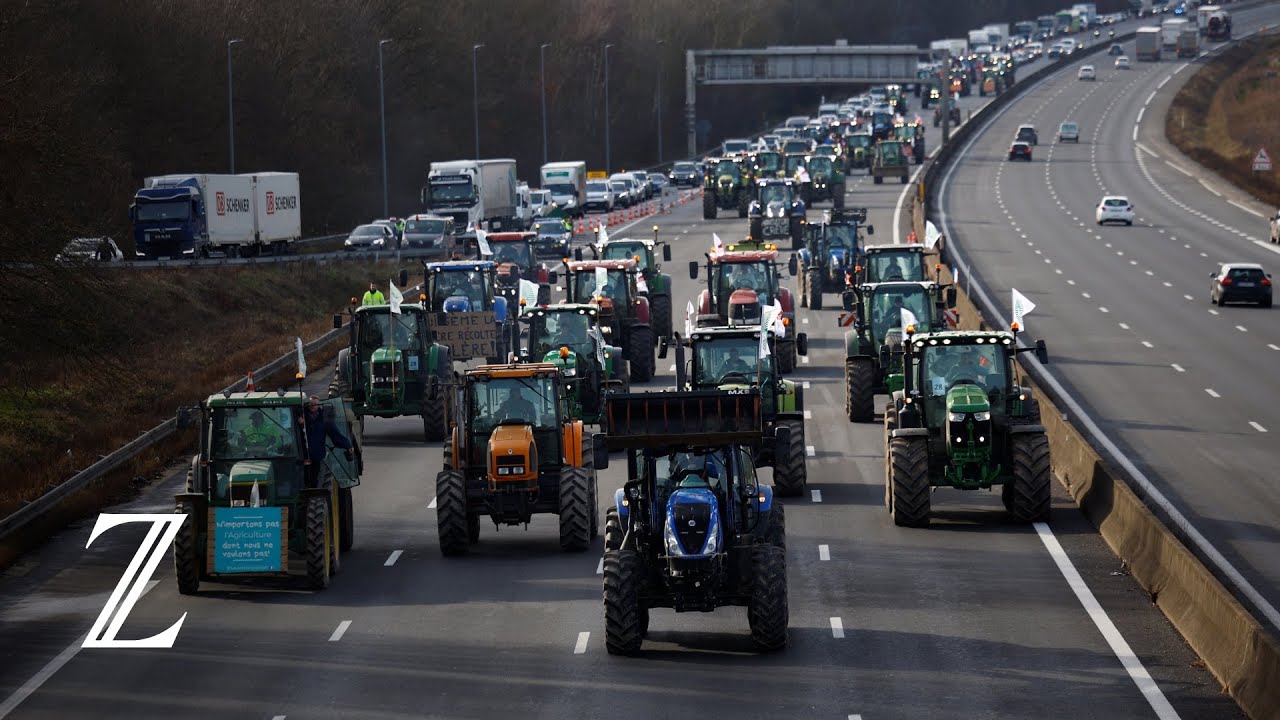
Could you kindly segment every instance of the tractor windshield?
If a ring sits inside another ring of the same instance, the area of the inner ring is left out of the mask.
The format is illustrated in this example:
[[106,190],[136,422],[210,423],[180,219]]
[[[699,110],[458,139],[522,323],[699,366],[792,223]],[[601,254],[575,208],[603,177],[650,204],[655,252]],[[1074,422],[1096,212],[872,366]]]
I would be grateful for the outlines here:
[[535,317],[532,330],[533,344],[533,353],[537,358],[560,347],[567,347],[574,351],[591,355],[595,350],[591,332],[594,320],[584,309],[574,312],[551,312]]
[[762,152],[756,155],[756,163],[758,170],[766,177],[775,177],[777,173],[783,169],[783,157],[780,153],[774,152]]
[[534,426],[535,430],[542,429],[554,430],[557,426],[557,399],[552,379],[548,377],[531,377],[477,379],[469,385],[467,402],[470,416],[468,425],[475,435],[488,435],[501,422],[521,421]]
[[785,158],[785,166],[787,177],[794,177],[797,170],[805,165],[805,160],[804,156],[796,155],[790,155]]
[[893,287],[880,286],[873,291],[870,310],[874,342],[882,342],[890,329],[903,327],[902,310],[908,310],[915,319],[916,333],[927,332],[930,328],[931,315],[930,308],[931,300],[925,288],[917,285]]
[[918,386],[925,397],[925,410],[931,427],[941,426],[944,417],[946,393],[952,386],[963,383],[976,384],[986,391],[991,406],[992,420],[997,422],[1005,413],[1007,377],[1006,357],[1001,347],[994,344],[990,344],[930,345],[925,347],[919,365]]
[[721,494],[732,482],[730,460],[722,449],[717,448],[713,450],[679,451],[654,458],[653,474],[659,502],[665,504],[665,498],[674,490],[680,488],[705,488]]
[[440,271],[431,274],[431,294],[434,308],[443,308],[446,301],[452,298],[465,298],[473,310],[484,310],[484,299],[490,294],[488,277],[479,271]]
[[609,260],[617,260],[638,259],[637,266],[640,270],[648,270],[648,254],[646,250],[640,243],[618,242],[611,242],[606,245],[603,251],[602,259]]
[[227,460],[284,458],[297,456],[297,407],[219,407],[213,409],[211,421],[210,458],[214,462]]
[[850,135],[847,139],[848,145],[852,148],[861,148],[865,149],[871,147],[871,136],[867,135]]
[[624,303],[628,301],[626,271],[611,269],[604,273],[606,280],[602,288],[599,284],[596,269],[578,270],[574,275],[574,298],[583,302],[587,302],[599,294],[612,300],[616,303]]
[[498,263],[512,263],[521,268],[530,268],[533,264],[532,250],[529,243],[525,241],[515,241],[513,242],[496,242],[491,244],[493,252],[492,260]]
[[909,252],[882,252],[869,255],[867,259],[867,282],[882,282],[892,280],[920,281],[924,279],[924,269],[921,253]]
[[714,174],[717,178],[727,176],[735,180],[738,178],[739,170],[737,163],[731,160],[722,160],[716,165]]
[[901,163],[902,154],[900,145],[895,142],[886,142],[879,145],[879,151],[883,163],[890,165]]
[[830,156],[811,156],[807,164],[807,169],[811,175],[819,175],[828,176],[832,173],[833,167],[833,162]]
[[[395,316],[388,311],[379,313],[365,313],[360,316],[358,333],[361,357],[365,359],[377,348],[388,346],[393,342],[396,348],[412,349],[418,345],[419,340],[416,314],[403,312]],[[395,317],[394,332],[391,332],[393,319]]]
[[760,187],[760,200],[761,204],[767,206],[776,203],[785,206],[790,205],[793,200],[793,193],[791,187],[783,184],[770,184]]
[[825,236],[828,251],[839,249],[852,252],[856,252],[858,248],[857,235],[857,228],[853,225],[827,225]]
[[747,289],[755,291],[759,297],[760,306],[773,304],[772,264],[766,261],[759,262],[717,263],[717,296],[718,314],[727,315],[729,297],[734,290]]
[[751,336],[716,338],[710,341],[703,341],[694,343],[695,389],[713,388],[728,384],[748,385],[757,382],[759,351],[759,338]]

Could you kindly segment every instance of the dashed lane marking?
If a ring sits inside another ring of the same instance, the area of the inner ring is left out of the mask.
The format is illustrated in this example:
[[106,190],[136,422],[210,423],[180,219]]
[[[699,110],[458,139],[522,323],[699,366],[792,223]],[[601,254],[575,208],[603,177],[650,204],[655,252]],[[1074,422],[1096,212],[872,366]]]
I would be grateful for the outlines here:
[[1148,341],[1142,341],[1142,345],[1147,348],[1154,348],[1153,344]]
[[436,509],[437,505],[438,497],[433,497],[433,498],[429,505],[428,504],[428,509]]
[[814,445],[806,445],[806,454],[808,457],[812,457],[816,456],[816,451]]
[[808,420],[813,418],[812,417],[812,412],[809,410],[804,410],[804,419]]
[[815,489],[811,491],[811,501],[814,503],[823,503],[821,490]]
[[1248,332],[1247,328],[1243,327],[1245,326],[1238,325],[1237,324],[1236,329],[1242,332]]
[[838,639],[844,638],[844,632],[841,618],[837,617],[830,617],[830,624],[833,638]]
[[1269,431],[1265,427],[1254,421],[1250,421],[1250,425],[1256,430],[1261,433],[1266,433]]
[[802,381],[802,387],[805,389],[810,389],[811,385],[810,381]]
[[352,624],[352,620],[343,620],[337,627],[329,639],[329,642],[339,642]]
[[1186,373],[1185,369],[1178,364],[1177,365],[1176,363],[1171,365],[1171,367],[1180,373]]
[[1131,328],[1128,324],[1121,322],[1122,323],[1118,323],[1119,327],[1125,330],[1129,330]]
[[801,360],[803,364],[808,364],[810,363],[810,359],[807,355],[801,357]]
[[595,574],[602,575],[603,569],[603,558],[600,558]]
[[1232,205],[1250,214],[1260,218],[1266,218],[1266,215],[1234,201],[1228,200],[1228,204]]
[[590,631],[583,631],[578,634],[577,641],[574,650],[574,654],[585,654],[590,635]]
[[825,544],[818,545],[819,555],[820,561],[830,561],[830,555],[829,546]]
[[1205,392],[1211,397],[1216,398],[1221,398],[1220,394],[1211,388],[1205,388]]
[[384,566],[389,567],[393,566],[401,556],[403,552],[402,550],[394,550],[390,555],[386,561],[384,562]]
[[1105,313],[1109,313],[1109,309],[1104,306],[1100,306],[1102,307],[1099,307],[1100,312]]

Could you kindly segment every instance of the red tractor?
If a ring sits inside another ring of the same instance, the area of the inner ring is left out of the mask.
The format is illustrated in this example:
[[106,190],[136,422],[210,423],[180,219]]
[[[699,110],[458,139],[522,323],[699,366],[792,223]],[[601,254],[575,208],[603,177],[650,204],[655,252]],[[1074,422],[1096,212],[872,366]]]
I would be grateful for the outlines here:
[[477,247],[482,259],[494,260],[498,267],[495,279],[495,292],[513,302],[518,302],[520,279],[538,284],[537,304],[546,304],[550,303],[550,283],[556,282],[556,272],[535,258],[535,242],[538,236],[536,232],[502,232],[486,234],[486,238],[491,254],[487,256]]
[[[707,255],[708,287],[700,292],[697,304],[697,325],[702,326],[724,326],[752,321],[751,313],[759,323],[759,314],[764,306],[781,305],[781,320],[785,327],[785,335],[777,341],[778,364],[781,372],[788,373],[795,369],[798,354],[796,342],[795,311],[793,299],[789,289],[781,286],[778,270],[778,250],[771,249],[721,252]],[[698,261],[690,261],[690,279],[697,279],[699,268]],[[793,277],[796,273],[796,261],[793,257],[787,267]],[[751,290],[755,297],[741,291]]]
[[641,294],[638,280],[641,276],[638,264],[634,259],[566,261],[565,289],[568,303],[596,304],[600,309],[598,320],[607,343],[622,347],[630,366],[631,379],[640,382],[648,381],[653,377],[656,363],[656,339],[652,325],[648,298]]

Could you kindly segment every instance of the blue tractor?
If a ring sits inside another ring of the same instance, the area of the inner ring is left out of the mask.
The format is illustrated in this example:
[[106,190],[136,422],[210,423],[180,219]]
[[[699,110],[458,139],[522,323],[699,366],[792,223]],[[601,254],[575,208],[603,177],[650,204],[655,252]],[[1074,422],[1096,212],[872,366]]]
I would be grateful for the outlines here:
[[772,242],[789,239],[792,249],[797,249],[803,244],[806,209],[800,188],[794,180],[773,178],[757,180],[755,197],[748,207],[750,241],[755,243]]
[[490,364],[505,362],[516,347],[519,335],[514,316],[506,298],[495,293],[495,282],[498,265],[493,261],[458,260],[452,261],[424,263],[425,307],[436,341],[448,346],[453,360],[483,358]]
[[856,274],[864,255],[861,231],[865,228],[867,235],[874,234],[874,226],[866,224],[867,208],[856,208],[848,211],[833,210],[824,211],[822,222],[807,225],[805,246],[798,253],[799,293],[801,306],[813,309],[823,309],[823,293],[840,293],[845,290],[849,279]]
[[[723,606],[746,606],[752,640],[764,650],[780,650],[787,642],[788,616],[784,514],[771,486],[762,484],[753,461],[752,444],[761,442],[761,394],[742,391],[711,390],[608,395],[605,405],[605,425],[609,450],[627,450],[628,480],[615,496],[615,505],[606,512],[603,566],[604,586],[605,644],[609,654],[637,655],[648,630],[650,609],[664,607],[680,612],[707,612]],[[779,426],[773,439],[782,448],[790,442],[789,428]]]

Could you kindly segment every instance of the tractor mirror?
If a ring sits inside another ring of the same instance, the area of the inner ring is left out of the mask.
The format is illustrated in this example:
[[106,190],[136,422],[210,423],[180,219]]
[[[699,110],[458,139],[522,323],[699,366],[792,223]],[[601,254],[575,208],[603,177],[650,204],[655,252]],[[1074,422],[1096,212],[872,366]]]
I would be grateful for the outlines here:
[[951,309],[956,306],[957,298],[957,291],[955,287],[950,287],[946,289],[945,299],[947,308]]
[[1035,353],[1037,358],[1041,364],[1049,364],[1046,342],[1042,339],[1037,341],[1035,347]]
[[402,287],[407,286],[409,282],[409,277],[407,269],[401,269],[399,273],[398,279],[399,279],[398,285]]
[[790,257],[788,263],[788,270],[790,275],[794,277],[797,273],[798,267],[798,262],[797,255],[793,253]]
[[343,326],[343,318],[341,314],[333,314],[333,329],[341,329]]
[[775,440],[774,458],[785,458],[790,449],[791,441],[791,427],[782,425],[775,428]]
[[664,262],[670,262],[672,258],[670,245],[664,244],[662,250],[662,257]]
[[658,339],[658,358],[663,359],[667,357],[668,350],[669,348],[670,338],[666,336],[663,336]]
[[866,228],[866,233],[869,235],[874,235],[875,233],[874,225],[867,225]]
[[699,263],[696,261],[690,261],[689,266],[689,273],[690,279],[697,279],[698,275]]
[[608,468],[609,462],[609,451],[605,434],[601,433],[594,433],[591,437],[592,441],[593,457],[593,461],[594,469],[598,471]]
[[807,333],[798,333],[796,338],[797,346],[797,353],[803,356],[807,356],[808,350]]
[[583,261],[583,256],[582,249],[583,248],[579,247],[574,249],[573,257],[575,261]]

